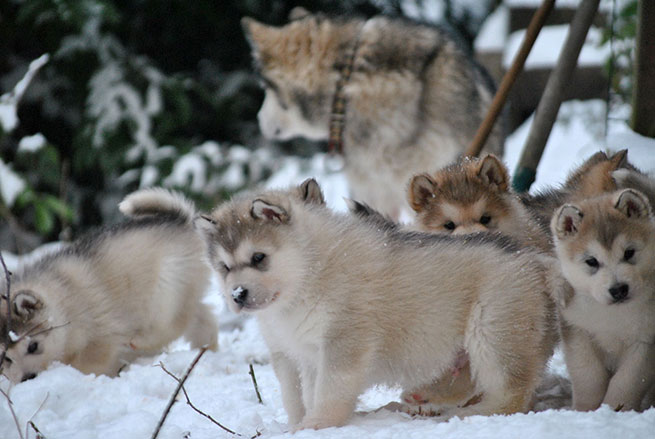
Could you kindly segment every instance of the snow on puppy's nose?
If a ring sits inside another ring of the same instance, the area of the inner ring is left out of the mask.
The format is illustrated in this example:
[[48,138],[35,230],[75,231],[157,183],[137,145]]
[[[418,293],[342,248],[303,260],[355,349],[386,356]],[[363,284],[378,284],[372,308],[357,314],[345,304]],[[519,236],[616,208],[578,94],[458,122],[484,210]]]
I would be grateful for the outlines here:
[[248,290],[242,287],[243,286],[238,286],[234,288],[233,288],[231,292],[231,295],[235,303],[236,303],[241,306],[243,306],[247,298],[248,294]]

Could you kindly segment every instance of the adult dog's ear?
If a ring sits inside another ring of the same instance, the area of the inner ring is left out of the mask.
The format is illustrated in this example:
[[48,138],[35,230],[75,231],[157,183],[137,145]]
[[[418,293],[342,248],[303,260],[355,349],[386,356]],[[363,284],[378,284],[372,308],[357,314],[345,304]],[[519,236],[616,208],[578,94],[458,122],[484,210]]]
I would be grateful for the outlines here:
[[19,316],[24,320],[29,320],[35,315],[37,311],[43,308],[43,302],[37,297],[33,291],[29,290],[20,290],[12,297],[13,309],[14,313]]
[[260,67],[266,64],[271,52],[278,43],[278,38],[280,34],[280,28],[264,24],[250,17],[242,17],[241,24],[245,36],[252,50],[252,54],[255,61],[256,65]]
[[640,192],[633,189],[626,189],[615,195],[615,208],[620,211],[629,218],[648,218],[651,214],[651,207],[647,198]]
[[309,178],[302,183],[298,188],[301,199],[306,203],[310,204],[323,205],[325,204],[325,200],[321,189],[319,185],[315,179]]
[[579,231],[579,227],[584,215],[582,211],[576,206],[567,204],[560,207],[553,216],[553,220],[551,226],[552,233],[560,239],[575,235]]
[[430,175],[424,173],[414,176],[410,181],[408,193],[408,201],[413,210],[417,212],[421,212],[435,195],[437,187],[437,185]]
[[251,216],[256,219],[267,221],[270,221],[281,224],[288,222],[290,218],[287,210],[280,206],[268,202],[262,199],[257,199],[253,201],[251,209]]
[[297,6],[292,9],[289,14],[288,19],[292,21],[295,20],[299,20],[307,17],[311,15],[311,12],[304,8],[300,6]]
[[477,170],[477,175],[482,181],[486,185],[494,187],[503,192],[508,190],[508,186],[509,178],[507,170],[503,163],[495,156],[490,153],[481,160]]

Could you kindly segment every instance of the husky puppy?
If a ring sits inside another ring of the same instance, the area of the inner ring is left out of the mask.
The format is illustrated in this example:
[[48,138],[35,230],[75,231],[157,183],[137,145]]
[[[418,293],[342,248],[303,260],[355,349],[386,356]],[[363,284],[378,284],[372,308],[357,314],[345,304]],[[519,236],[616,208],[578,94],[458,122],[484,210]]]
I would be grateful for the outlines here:
[[509,174],[503,163],[494,155],[488,155],[481,159],[465,158],[438,171],[434,175],[424,174],[416,175],[411,179],[408,190],[408,202],[416,214],[416,224],[422,231],[450,234],[464,234],[485,231],[498,231],[513,237],[525,245],[531,245],[548,252],[551,248],[547,235],[541,232],[537,223],[516,195],[511,191]]
[[602,402],[618,410],[640,410],[652,405],[655,394],[655,275],[655,222],[649,202],[643,194],[632,189],[628,189],[561,207],[553,216],[552,225],[556,251],[564,277],[573,287],[572,293],[559,297],[565,358],[573,386],[573,407],[577,410],[595,410]]
[[525,411],[552,351],[554,341],[549,289],[549,259],[512,243],[509,238],[484,234],[454,237],[405,231],[397,227],[384,228],[382,221],[365,221],[352,214],[336,214],[325,206],[319,185],[312,179],[290,190],[243,195],[216,208],[204,221],[211,264],[218,271],[223,293],[233,312],[254,312],[270,350],[272,365],[281,384],[283,401],[290,423],[297,428],[321,428],[344,425],[352,414],[359,394],[375,383],[399,384],[409,389],[428,384],[454,367],[463,351],[468,356],[477,392],[484,394],[479,403],[441,413],[445,417]]
[[[185,335],[194,347],[207,345],[215,351],[217,347],[217,326],[211,311],[200,302],[208,286],[211,270],[205,259],[205,246],[193,223],[195,212],[193,204],[180,195],[161,189],[145,189],[128,195],[120,205],[120,211],[132,218],[116,226],[95,231],[64,248],[20,269],[12,278],[12,309],[14,318],[9,327],[14,336],[1,371],[12,381],[17,382],[32,378],[54,361],[69,364],[85,373],[116,375],[123,364],[139,355],[154,354],[178,337]],[[0,316],[6,330],[6,308]]]
[[612,173],[612,178],[616,184],[617,187],[621,189],[628,188],[632,188],[638,190],[648,197],[651,206],[655,205],[655,180],[638,170],[632,169],[618,169]]
[[627,169],[634,172],[640,173],[627,159],[628,149],[623,149],[609,156],[605,151],[599,151],[593,154],[579,166],[571,172],[564,184],[559,188],[546,189],[533,195],[527,194],[520,194],[521,201],[535,217],[542,228],[546,233],[551,234],[550,224],[553,214],[557,208],[566,203],[581,199],[589,198],[619,189],[613,177],[613,172],[620,169]]
[[[439,168],[455,160],[470,143],[487,110],[494,93],[493,81],[450,34],[440,28],[411,22],[407,19],[378,16],[365,20],[358,18],[329,18],[321,14],[314,15],[295,9],[293,21],[282,27],[269,26],[245,17],[241,23],[252,48],[252,54],[265,89],[265,98],[258,115],[259,125],[264,136],[278,141],[302,136],[314,140],[329,140],[335,99],[342,114],[337,115],[344,124],[342,134],[345,170],[352,198],[363,201],[395,220],[406,207],[404,187],[411,176],[428,168]],[[488,141],[488,151],[502,155],[504,137],[499,123]]]

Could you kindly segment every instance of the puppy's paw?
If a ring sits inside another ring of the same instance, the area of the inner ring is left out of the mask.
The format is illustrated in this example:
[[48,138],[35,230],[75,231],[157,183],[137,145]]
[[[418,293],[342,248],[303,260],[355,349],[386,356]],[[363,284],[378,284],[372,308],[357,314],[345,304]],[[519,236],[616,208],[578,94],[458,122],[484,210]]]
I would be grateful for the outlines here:
[[331,427],[335,427],[342,426],[343,423],[336,422],[330,419],[321,418],[313,417],[305,417],[302,421],[294,426],[291,431],[295,433],[300,430],[308,429],[312,429],[317,430]]
[[411,405],[415,405],[426,404],[430,402],[430,398],[428,394],[423,392],[422,389],[415,389],[410,391],[403,391],[401,395],[401,399],[406,403]]
[[432,404],[408,404],[396,402],[391,402],[376,410],[376,412],[383,409],[388,411],[405,413],[411,416],[422,416],[429,417],[442,416],[444,409]]

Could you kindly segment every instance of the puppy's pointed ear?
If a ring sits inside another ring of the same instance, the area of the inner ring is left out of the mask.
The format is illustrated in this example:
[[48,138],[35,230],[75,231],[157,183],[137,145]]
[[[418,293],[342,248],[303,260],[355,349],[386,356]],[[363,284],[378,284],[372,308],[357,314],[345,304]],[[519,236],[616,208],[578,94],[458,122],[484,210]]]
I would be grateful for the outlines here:
[[477,171],[477,176],[482,180],[485,185],[494,186],[501,191],[507,191],[509,178],[507,170],[503,163],[495,156],[491,154],[489,154],[480,161]]
[[211,237],[215,233],[217,229],[217,225],[215,220],[209,215],[204,214],[200,214],[194,218],[194,226],[206,237]]
[[651,207],[649,201],[641,192],[631,189],[626,189],[617,194],[615,198],[615,208],[620,211],[629,218],[648,218],[651,214]]
[[408,199],[410,205],[414,211],[419,212],[424,209],[431,199],[436,197],[435,196],[437,185],[430,175],[423,173],[413,177],[409,184]]
[[300,6],[298,6],[293,8],[290,12],[288,17],[291,21],[295,20],[299,20],[311,15],[311,12],[304,8]]
[[551,227],[553,234],[559,238],[563,238],[575,235],[578,232],[580,224],[584,215],[578,207],[571,205],[563,205],[555,213]]
[[302,183],[299,187],[300,199],[309,204],[324,205],[325,201],[323,194],[319,185],[315,179],[309,178]]
[[253,201],[251,209],[251,214],[253,218],[268,221],[270,221],[281,224],[289,222],[289,216],[287,212],[283,207],[273,204],[261,199],[257,199]]
[[27,290],[20,290],[12,298],[14,313],[22,318],[22,319],[27,320],[31,319],[37,311],[43,308],[43,302],[35,295],[33,291]]
[[617,152],[607,159],[612,164],[610,171],[613,171],[622,168],[627,167],[625,166],[629,163],[627,158],[628,154],[628,149],[624,149]]

